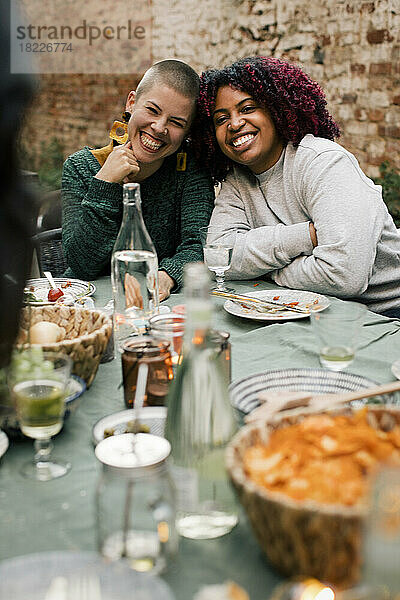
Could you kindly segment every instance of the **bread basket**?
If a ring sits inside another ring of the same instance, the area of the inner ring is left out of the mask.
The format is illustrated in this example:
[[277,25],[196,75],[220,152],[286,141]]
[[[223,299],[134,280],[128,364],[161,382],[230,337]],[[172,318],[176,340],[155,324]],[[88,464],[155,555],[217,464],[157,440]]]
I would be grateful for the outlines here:
[[89,388],[94,379],[102,356],[105,350],[112,331],[112,323],[110,318],[104,313],[100,311],[65,306],[56,304],[39,307],[28,306],[23,308],[21,315],[20,332],[17,340],[18,346],[28,343],[28,328],[40,321],[47,321],[54,322],[65,330],[64,340],[40,346],[45,350],[59,350],[70,356],[73,362],[72,373],[82,378]]
[[[263,551],[271,563],[286,576],[311,576],[340,587],[352,586],[359,580],[361,572],[361,538],[363,523],[366,513],[366,507],[319,504],[314,501],[296,501],[281,493],[271,491],[253,483],[244,470],[242,461],[245,449],[257,443],[266,444],[271,431],[277,428],[300,422],[305,417],[304,413],[274,419],[273,423],[259,422],[243,427],[236,435],[228,446],[226,454],[226,465],[233,484],[249,519],[256,537]],[[387,431],[400,422],[400,409],[389,405],[368,406],[368,421],[373,427]],[[348,406],[328,411],[331,414],[350,414],[354,409]]]

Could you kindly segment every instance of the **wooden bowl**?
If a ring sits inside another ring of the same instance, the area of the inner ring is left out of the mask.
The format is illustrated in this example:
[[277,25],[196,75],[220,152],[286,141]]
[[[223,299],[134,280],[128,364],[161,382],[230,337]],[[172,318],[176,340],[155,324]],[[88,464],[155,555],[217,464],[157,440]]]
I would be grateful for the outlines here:
[[94,379],[102,356],[105,350],[112,331],[112,320],[104,313],[97,310],[91,310],[60,305],[47,305],[40,307],[32,306],[24,307],[21,314],[20,332],[17,341],[18,346],[26,344],[28,340],[28,331],[30,326],[40,321],[49,321],[55,323],[64,329],[65,333],[64,337],[61,341],[40,346],[45,350],[58,350],[70,356],[73,362],[72,373],[82,378],[89,388]]
[[[286,576],[313,576],[322,581],[343,587],[351,586],[359,580],[361,572],[361,538],[363,523],[366,513],[366,504],[350,507],[342,505],[320,504],[314,501],[296,501],[281,493],[271,491],[252,482],[242,466],[245,449],[258,443],[267,444],[270,433],[275,429],[300,422],[306,415],[298,414],[274,419],[273,423],[258,422],[244,427],[239,431],[228,446],[226,454],[226,463],[228,471],[241,503],[244,507],[260,546],[271,563]],[[375,428],[387,431],[400,422],[400,409],[389,405],[368,406],[368,421]],[[354,409],[346,407],[341,409],[331,410],[327,414],[351,414]]]

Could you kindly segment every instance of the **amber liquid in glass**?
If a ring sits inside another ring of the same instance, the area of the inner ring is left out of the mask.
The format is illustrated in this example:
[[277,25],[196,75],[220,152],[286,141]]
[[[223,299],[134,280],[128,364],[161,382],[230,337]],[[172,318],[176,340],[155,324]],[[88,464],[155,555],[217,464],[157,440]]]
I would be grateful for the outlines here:
[[164,406],[166,403],[166,398],[170,381],[173,379],[173,375],[171,355],[167,347],[156,348],[149,350],[145,353],[140,351],[128,350],[124,349],[122,356],[122,366],[125,404],[127,408],[132,408],[134,404],[139,366],[142,362],[147,363],[149,368],[144,401],[144,406]]

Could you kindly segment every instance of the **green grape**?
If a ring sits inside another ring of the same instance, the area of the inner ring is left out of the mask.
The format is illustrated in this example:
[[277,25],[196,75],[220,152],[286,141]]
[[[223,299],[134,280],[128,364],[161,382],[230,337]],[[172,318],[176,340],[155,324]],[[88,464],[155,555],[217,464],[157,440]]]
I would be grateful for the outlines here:
[[15,380],[20,380],[28,378],[26,377],[39,378],[52,374],[54,368],[52,362],[44,359],[43,350],[39,347],[33,347],[22,351],[15,351],[12,358],[11,366],[12,372],[13,370]]

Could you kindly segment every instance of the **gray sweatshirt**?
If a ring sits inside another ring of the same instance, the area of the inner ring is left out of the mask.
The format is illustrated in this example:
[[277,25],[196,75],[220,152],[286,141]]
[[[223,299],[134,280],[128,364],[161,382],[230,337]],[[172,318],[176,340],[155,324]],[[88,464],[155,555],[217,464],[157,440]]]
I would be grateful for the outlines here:
[[[400,306],[400,235],[382,199],[381,187],[374,184],[361,170],[354,156],[337,143],[307,134],[296,148],[290,142],[276,164],[266,172],[256,176],[246,167],[235,165],[222,186],[210,224],[226,230],[238,229],[231,267],[226,274],[229,279],[246,279],[258,277],[267,273],[279,285],[294,289],[310,290],[339,297],[356,299],[366,304],[371,311],[380,312]],[[313,248],[309,232],[309,221],[315,225],[319,245]]]

